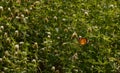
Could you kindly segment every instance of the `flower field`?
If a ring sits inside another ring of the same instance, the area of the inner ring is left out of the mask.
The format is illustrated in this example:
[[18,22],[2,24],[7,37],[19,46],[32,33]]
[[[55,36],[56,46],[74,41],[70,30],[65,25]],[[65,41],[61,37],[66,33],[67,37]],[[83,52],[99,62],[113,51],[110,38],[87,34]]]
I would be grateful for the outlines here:
[[120,73],[120,0],[99,0],[101,1],[95,0],[1,0],[0,3],[0,73]]

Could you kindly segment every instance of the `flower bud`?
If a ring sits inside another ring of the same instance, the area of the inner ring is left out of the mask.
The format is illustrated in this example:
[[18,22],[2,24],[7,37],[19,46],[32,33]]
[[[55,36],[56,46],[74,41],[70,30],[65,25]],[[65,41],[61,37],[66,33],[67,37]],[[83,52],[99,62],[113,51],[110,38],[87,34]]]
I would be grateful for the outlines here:
[[25,9],[24,12],[25,14],[29,14],[30,13],[28,9]]
[[19,45],[17,43],[14,47],[16,51],[17,50],[18,52],[19,48]]
[[9,51],[5,51],[5,56],[10,56],[10,55]]
[[58,70],[56,70],[55,73],[60,73],[60,71]]
[[25,43],[21,41],[21,42],[18,43],[21,45],[23,45]]
[[8,11],[11,11],[11,8],[9,6]]
[[89,15],[87,11],[84,12],[84,13],[87,17]]
[[18,37],[19,35],[19,31],[17,29],[15,32],[15,36]]
[[0,58],[0,62],[4,61],[2,60],[4,59]]
[[3,30],[4,30],[4,26],[1,26],[0,29]]
[[36,60],[34,59],[33,58],[32,62],[36,63]]
[[78,59],[78,54],[76,52],[72,57],[72,61],[74,61]]
[[64,19],[63,17],[62,21],[66,21],[65,17]]
[[7,36],[8,38],[8,35],[6,31],[4,34],[5,39]]
[[55,71],[55,66],[52,66],[51,70],[54,71]]
[[0,11],[3,11],[3,7],[1,5],[0,7]]
[[24,18],[24,14],[21,14],[21,17]]
[[54,16],[54,19],[57,20],[57,16]]
[[7,38],[6,41],[6,43],[10,44],[11,41],[10,38]]
[[38,48],[38,43],[36,41],[33,45],[33,48]]
[[75,32],[74,32],[71,37],[71,39],[79,37],[78,36],[76,32]]

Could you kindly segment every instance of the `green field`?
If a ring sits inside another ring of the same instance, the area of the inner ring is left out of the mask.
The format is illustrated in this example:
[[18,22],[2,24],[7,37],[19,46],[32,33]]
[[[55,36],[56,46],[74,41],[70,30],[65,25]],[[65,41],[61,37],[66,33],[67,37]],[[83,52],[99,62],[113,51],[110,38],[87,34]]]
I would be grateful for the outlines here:
[[[120,0],[0,0],[0,73],[120,73]],[[80,36],[88,41],[83,41],[81,42]],[[86,44],[83,45],[82,42]]]

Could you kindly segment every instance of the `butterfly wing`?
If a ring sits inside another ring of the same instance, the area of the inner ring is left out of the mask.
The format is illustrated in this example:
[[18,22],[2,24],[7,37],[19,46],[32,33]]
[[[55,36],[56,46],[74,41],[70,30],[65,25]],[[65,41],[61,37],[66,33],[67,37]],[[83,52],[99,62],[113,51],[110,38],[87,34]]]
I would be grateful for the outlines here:
[[87,39],[85,38],[79,38],[78,40],[81,45],[83,45],[87,44]]

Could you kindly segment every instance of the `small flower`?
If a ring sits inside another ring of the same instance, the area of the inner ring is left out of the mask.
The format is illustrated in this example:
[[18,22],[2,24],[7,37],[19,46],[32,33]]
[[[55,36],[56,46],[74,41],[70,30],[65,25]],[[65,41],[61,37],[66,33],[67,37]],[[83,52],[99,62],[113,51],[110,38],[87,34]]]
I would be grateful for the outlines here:
[[44,21],[49,22],[49,19],[47,18],[44,19],[46,20]]
[[65,17],[64,19],[63,17],[62,21],[66,21]]
[[40,1],[36,1],[35,0],[34,5],[40,4]]
[[8,11],[11,11],[11,8],[9,6]]
[[4,26],[1,26],[0,29],[3,30],[4,30]]
[[4,34],[5,39],[7,36],[8,38],[8,35],[6,31]]
[[16,19],[20,19],[20,17],[18,16],[16,16]]
[[5,51],[5,56],[9,56],[10,55],[9,51]]
[[40,49],[44,51],[45,49],[46,48],[42,48]]
[[71,40],[73,38],[77,38],[78,36],[76,32],[74,32],[71,37]]
[[24,14],[21,14],[21,17],[24,18]]
[[3,11],[3,7],[1,6],[0,5],[0,10]]
[[58,39],[60,39],[59,35],[57,38]]
[[7,71],[9,69],[6,67],[4,67],[4,70]]
[[54,19],[57,20],[57,16],[54,16]]
[[114,8],[114,5],[112,4],[108,7],[113,8]]
[[5,25],[9,26],[11,24],[8,23]]
[[18,55],[18,52],[17,51],[13,54]]
[[13,47],[18,51],[19,49],[19,45],[17,44]]
[[48,35],[51,35],[51,32],[47,32]]
[[6,39],[7,44],[8,43],[12,42],[11,41],[9,37]]
[[78,72],[78,69],[74,69],[75,72]]
[[18,43],[21,45],[23,45],[25,43],[21,41],[21,42]]
[[27,23],[26,18],[23,18],[23,22],[26,23]]
[[28,17],[25,17],[25,19],[28,19]]
[[15,36],[18,37],[19,35],[19,31],[17,29],[15,32]]
[[26,9],[24,10],[25,14],[29,14],[30,13],[28,9]]
[[68,29],[66,28],[65,27],[64,32],[68,32]]
[[76,52],[72,57],[72,61],[74,61],[78,59],[78,54]]
[[38,43],[36,41],[33,45],[33,48],[38,48]]
[[2,60],[4,59],[0,58],[0,62],[4,61]]
[[32,6],[28,9],[33,10],[33,6],[31,5]]
[[31,61],[35,63],[37,61],[34,59]]
[[86,11],[83,13],[88,16],[88,12]]
[[60,71],[58,70],[56,70],[55,73],[60,73]]
[[54,71],[55,71],[55,66],[52,66],[51,70]]
[[48,35],[48,39],[49,38],[52,36]]
[[59,28],[55,28],[56,32],[59,32]]

